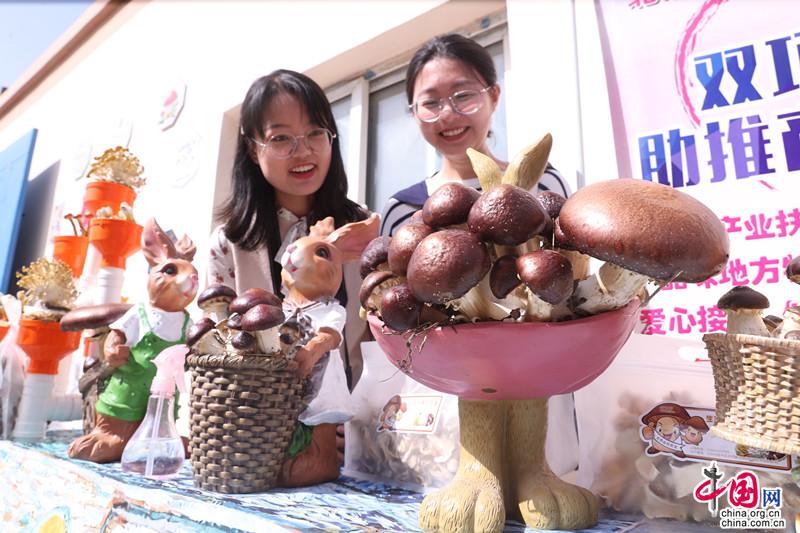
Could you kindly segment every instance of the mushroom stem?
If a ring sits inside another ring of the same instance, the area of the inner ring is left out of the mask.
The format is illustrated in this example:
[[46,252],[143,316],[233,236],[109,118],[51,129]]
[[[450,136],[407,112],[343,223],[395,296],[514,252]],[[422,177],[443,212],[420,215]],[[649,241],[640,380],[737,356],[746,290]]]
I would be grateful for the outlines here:
[[488,319],[491,320],[502,320],[508,317],[512,309],[517,308],[521,308],[525,305],[516,300],[510,295],[502,300],[495,297],[491,292],[489,281],[489,273],[481,281],[460,298],[450,301],[447,305],[455,309],[466,318],[471,321]]
[[261,353],[268,355],[281,351],[279,327],[278,326],[264,330],[256,331],[251,332],[256,338]]
[[[761,311],[757,309],[726,309],[727,321],[727,334],[738,334],[764,336],[769,337],[771,336],[761,317]],[[783,336],[783,327],[781,331],[781,336]],[[783,324],[786,324],[786,319]]]
[[211,319],[216,323],[218,323],[228,318],[229,314],[228,307],[228,302],[222,301],[219,302],[211,303],[207,305],[204,315],[205,316]]
[[602,265],[598,272],[579,282],[569,300],[571,309],[579,315],[591,315],[620,308],[632,300],[646,284],[650,280],[645,276],[625,269],[608,262]]
[[526,303],[525,310],[526,311],[524,320],[527,322],[549,322],[562,320],[572,315],[572,311],[568,307],[567,301],[554,305],[547,302],[538,297],[528,287],[523,287],[517,290],[524,290]]
[[800,330],[800,307],[790,307],[784,314],[784,318],[778,331],[778,338],[785,338],[791,332]]

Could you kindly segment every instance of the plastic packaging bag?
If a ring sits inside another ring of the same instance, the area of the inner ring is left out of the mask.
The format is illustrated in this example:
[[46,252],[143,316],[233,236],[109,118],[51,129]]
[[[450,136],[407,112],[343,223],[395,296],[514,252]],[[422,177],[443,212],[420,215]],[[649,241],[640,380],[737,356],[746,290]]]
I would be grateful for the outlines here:
[[[704,522],[715,522],[707,504],[694,499],[695,487],[705,480],[703,473],[713,459],[725,474],[722,483],[746,469],[756,473],[761,487],[781,487],[783,491],[783,518],[793,526],[795,512],[800,506],[800,490],[792,481],[790,470],[795,464],[795,458],[745,448],[706,434],[714,422],[715,395],[713,374],[703,342],[665,337],[634,334],[608,369],[594,382],[575,393],[580,445],[580,461],[577,482],[604,498],[608,505],[619,511],[644,514],[650,518],[671,518]],[[719,500],[720,507],[727,505],[727,492]]]
[[306,408],[299,417],[299,421],[312,426],[327,423],[338,424],[343,423],[351,419],[353,415],[351,395],[348,387],[342,359],[339,350],[331,350],[321,363],[325,366],[316,378],[320,382],[312,386],[314,390]]
[[17,339],[21,314],[21,303],[11,295],[3,295],[0,300],[10,324],[8,332],[0,342],[0,438],[9,439],[11,435],[16,412],[22,393],[25,377],[25,367],[27,360],[27,355],[17,344]]
[[[458,397],[436,391],[416,382],[393,366],[374,341],[362,343],[364,369],[361,377],[353,392],[354,417],[345,427],[345,463],[343,473],[357,478],[403,484],[418,489],[424,487],[441,487],[451,480],[457,470],[459,456]],[[578,447],[573,407],[571,394],[551,398],[548,404],[548,434],[546,444],[546,454],[552,470],[559,476],[577,467]]]

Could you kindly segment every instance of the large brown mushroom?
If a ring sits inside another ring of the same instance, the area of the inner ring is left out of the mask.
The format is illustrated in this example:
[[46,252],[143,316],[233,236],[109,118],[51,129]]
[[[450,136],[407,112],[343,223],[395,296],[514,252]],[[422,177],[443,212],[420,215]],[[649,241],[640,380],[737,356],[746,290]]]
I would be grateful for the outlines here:
[[399,228],[392,238],[388,251],[388,262],[391,271],[399,276],[405,276],[412,255],[420,242],[434,232],[433,228],[423,223],[424,224],[407,224]]
[[527,191],[510,184],[501,184],[488,191],[483,193],[473,205],[469,213],[468,224],[470,231],[479,235],[482,240],[496,244],[514,246],[522,244],[543,231],[549,221],[549,217],[540,203]]
[[132,304],[122,303],[108,303],[99,305],[85,306],[76,308],[66,313],[60,320],[60,330],[65,331],[100,330],[104,328],[107,332],[107,326],[123,316],[132,306]]
[[761,314],[763,310],[769,307],[769,300],[762,294],[746,286],[736,286],[722,296],[717,303],[717,307],[725,312],[727,316],[727,334],[741,334],[765,336],[771,336],[762,319]]
[[723,224],[709,208],[689,195],[667,186],[633,179],[616,179],[586,186],[569,198],[562,207],[556,225],[556,237],[562,245],[614,265],[578,284],[572,301],[576,311],[592,314],[624,305],[637,294],[648,280],[700,282],[720,272],[728,262],[729,240]]
[[433,233],[422,240],[415,249],[408,263],[407,276],[408,283],[415,297],[422,302],[442,304],[447,303],[464,295],[488,273],[491,265],[489,255],[485,245],[472,232],[456,229],[448,229]]
[[440,228],[465,223],[472,207],[475,202],[482,194],[477,190],[457,182],[448,182],[441,185],[437,190],[433,192],[423,205],[422,214],[423,220],[429,227]]
[[243,314],[248,310],[253,307],[260,304],[264,304],[281,307],[281,301],[279,297],[272,293],[262,288],[251,288],[246,290],[231,302],[229,306],[229,312]]

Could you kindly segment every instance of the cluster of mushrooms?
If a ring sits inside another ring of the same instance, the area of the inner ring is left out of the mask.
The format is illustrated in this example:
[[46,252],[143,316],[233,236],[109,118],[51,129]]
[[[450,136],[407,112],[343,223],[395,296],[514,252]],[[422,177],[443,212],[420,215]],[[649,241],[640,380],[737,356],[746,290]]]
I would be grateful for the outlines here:
[[262,288],[251,288],[237,296],[236,292],[226,285],[214,284],[206,288],[198,297],[198,306],[202,309],[204,317],[191,326],[187,334],[187,344],[195,354],[228,354],[235,355],[254,354],[277,355],[290,353],[296,338],[284,333],[282,342],[282,327],[285,319],[280,300],[277,296]]
[[[735,287],[723,295],[717,303],[717,307],[725,312],[727,317],[727,333],[753,335],[791,340],[800,340],[800,306],[796,305],[788,308],[782,318],[774,315],[762,316],[763,311],[771,306],[766,296],[746,285]],[[800,255],[790,261],[785,270],[786,277],[793,283],[800,284]]]
[[[563,321],[621,308],[642,292],[649,281],[664,283],[671,281],[700,282],[718,273],[728,263],[729,239],[719,218],[700,201],[670,187],[640,180],[617,179],[586,186],[568,199],[552,192],[530,193],[544,169],[549,146],[543,151],[541,142],[521,154],[502,175],[494,161],[471,149],[468,154],[481,182],[483,193],[456,183],[443,184],[393,237],[379,237],[371,242],[361,257],[361,305],[366,312],[378,314],[386,326],[400,333],[432,323],[485,320]],[[590,256],[604,262],[595,273],[590,273]]]
[[23,289],[16,294],[22,305],[22,318],[33,319],[47,321],[58,321],[73,308],[78,295],[72,272],[68,266],[61,260],[52,260],[41,258],[24,267],[16,275],[18,288]]

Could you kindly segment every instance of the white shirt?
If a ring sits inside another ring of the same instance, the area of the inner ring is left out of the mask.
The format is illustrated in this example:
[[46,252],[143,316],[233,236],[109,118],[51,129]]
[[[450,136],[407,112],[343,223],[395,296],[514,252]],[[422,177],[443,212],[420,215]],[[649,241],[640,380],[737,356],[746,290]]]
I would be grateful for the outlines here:
[[[151,327],[151,332],[165,341],[174,342],[180,340],[183,333],[183,326],[187,316],[183,311],[173,312],[167,312],[153,307],[148,303],[143,303],[147,319]],[[142,324],[139,317],[139,305],[134,305],[120,318],[108,326],[123,332],[126,339],[125,346],[135,346],[147,332],[146,325]],[[191,324],[191,319],[186,323],[188,328]]]

